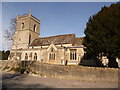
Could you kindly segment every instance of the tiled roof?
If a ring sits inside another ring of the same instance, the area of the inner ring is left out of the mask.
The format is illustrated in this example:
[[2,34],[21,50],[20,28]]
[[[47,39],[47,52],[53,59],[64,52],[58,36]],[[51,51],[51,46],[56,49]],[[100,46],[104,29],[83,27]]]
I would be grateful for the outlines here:
[[[65,35],[60,35],[45,37],[41,37],[34,40],[33,41],[30,46],[37,46],[50,45],[51,43],[58,44],[79,44],[77,45],[81,44],[81,40],[83,39],[79,38],[76,38],[75,34],[63,34]],[[80,39],[80,43],[79,41]]]
[[82,45],[84,37],[76,37],[75,44],[77,46],[78,46]]

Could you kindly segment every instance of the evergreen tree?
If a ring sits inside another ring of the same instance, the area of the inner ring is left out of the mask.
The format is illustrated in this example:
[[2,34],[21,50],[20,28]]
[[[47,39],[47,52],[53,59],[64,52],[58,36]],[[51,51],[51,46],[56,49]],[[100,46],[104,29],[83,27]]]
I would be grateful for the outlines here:
[[87,53],[89,53],[93,59],[94,58],[95,58],[100,55],[98,54],[103,54],[107,56],[109,60],[108,66],[111,67],[118,67],[118,65],[116,61],[116,58],[120,58],[120,3],[115,3],[117,4],[113,4],[109,7],[104,6],[98,13],[89,18],[89,21],[87,23],[86,28],[84,32],[86,36],[85,37],[84,44],[87,48]]
[[2,60],[2,51],[0,49],[0,60]]
[[3,49],[2,54],[2,60],[5,60],[5,51]]
[[6,51],[5,54],[5,60],[8,60],[8,57],[10,53],[10,51]]
[[8,60],[8,57],[10,53],[9,49],[8,51],[3,51],[5,50],[1,51],[0,52],[0,60]]

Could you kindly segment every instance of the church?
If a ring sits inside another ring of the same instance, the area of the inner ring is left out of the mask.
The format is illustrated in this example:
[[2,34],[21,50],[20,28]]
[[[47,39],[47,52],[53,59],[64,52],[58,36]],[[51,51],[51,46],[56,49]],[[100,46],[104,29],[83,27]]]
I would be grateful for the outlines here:
[[55,64],[68,65],[79,65],[81,61],[84,57],[84,48],[86,48],[82,45],[83,39],[83,37],[76,37],[75,34],[67,34],[52,36],[44,37],[40,37],[40,20],[35,17],[30,13],[22,16],[17,16],[16,21],[16,31],[14,35],[14,38],[12,46],[10,51],[9,60],[13,60],[30,61],[37,61],[43,63]]

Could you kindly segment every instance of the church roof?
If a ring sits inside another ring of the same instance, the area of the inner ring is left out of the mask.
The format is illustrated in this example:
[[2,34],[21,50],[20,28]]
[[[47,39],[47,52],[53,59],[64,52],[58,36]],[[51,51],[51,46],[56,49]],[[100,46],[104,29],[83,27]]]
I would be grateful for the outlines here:
[[[52,43],[56,44],[54,45],[61,44],[72,44],[81,45],[82,43],[82,38],[76,38],[75,34],[63,34],[65,35],[60,35],[45,37],[41,37],[34,40],[33,41],[30,46],[37,46],[50,45]],[[80,42],[79,43],[79,41],[80,41]]]
[[82,45],[84,37],[76,37],[75,42],[76,45],[78,46]]

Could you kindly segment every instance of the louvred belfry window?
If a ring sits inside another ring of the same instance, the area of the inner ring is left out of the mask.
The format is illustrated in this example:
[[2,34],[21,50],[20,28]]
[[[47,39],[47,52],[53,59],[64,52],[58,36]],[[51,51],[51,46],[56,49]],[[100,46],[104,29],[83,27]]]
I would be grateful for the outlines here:
[[38,26],[34,25],[33,30],[34,31],[36,32],[37,27]]
[[21,26],[22,29],[24,29],[24,23],[22,23]]

